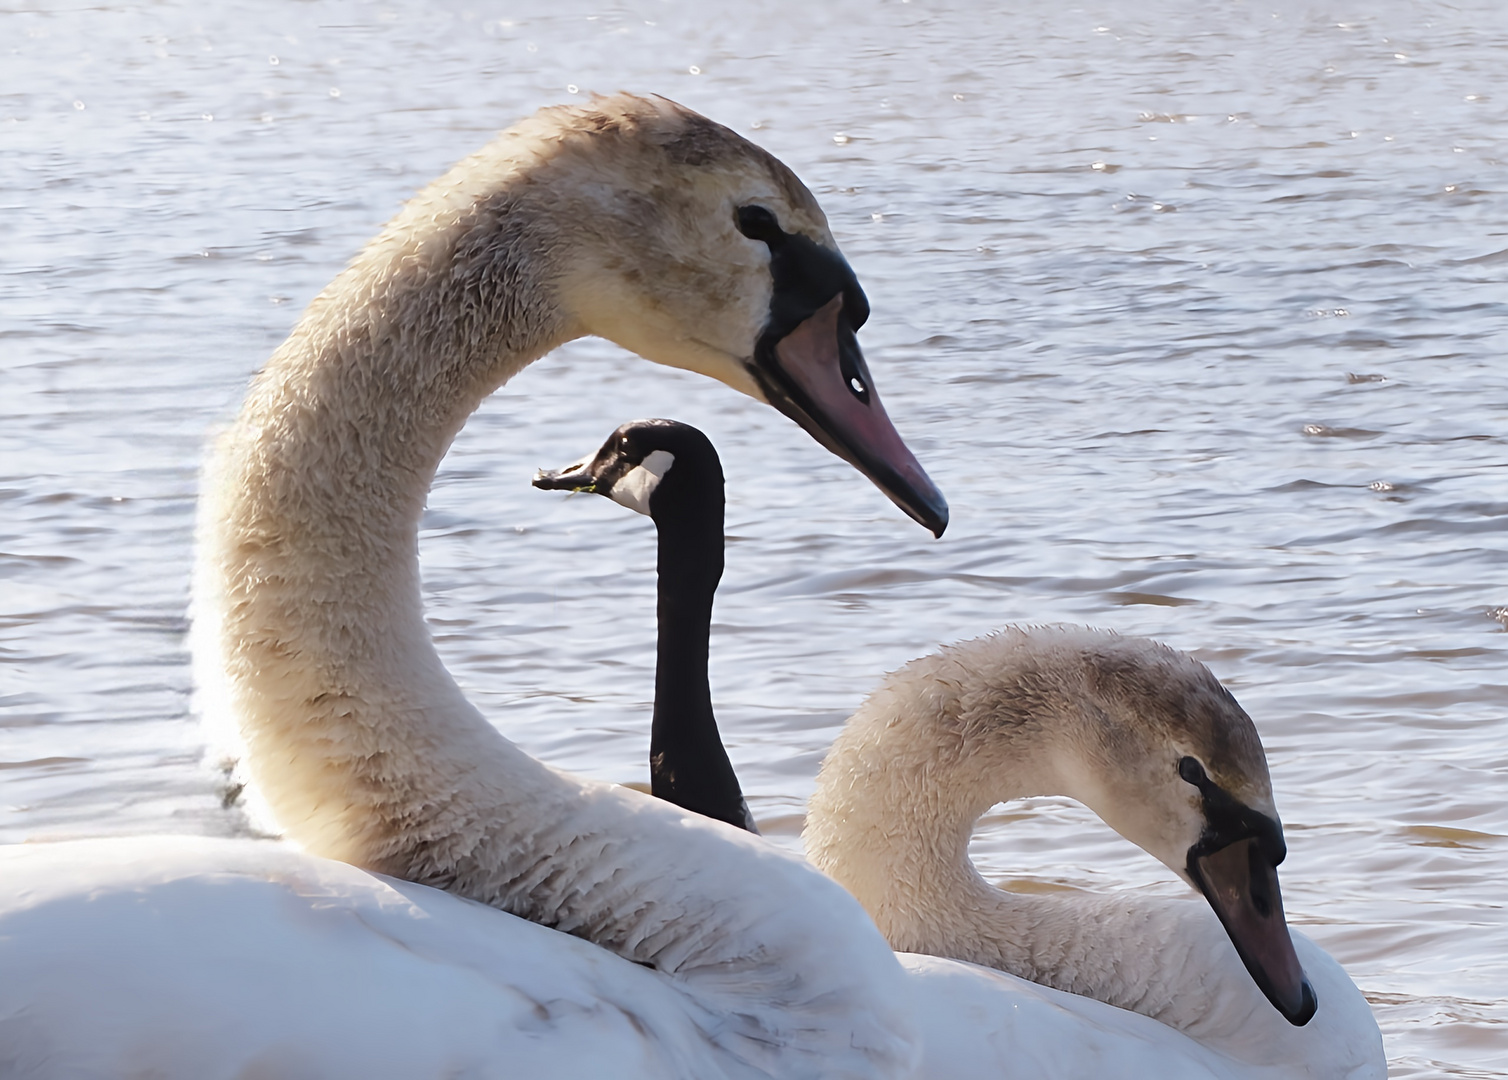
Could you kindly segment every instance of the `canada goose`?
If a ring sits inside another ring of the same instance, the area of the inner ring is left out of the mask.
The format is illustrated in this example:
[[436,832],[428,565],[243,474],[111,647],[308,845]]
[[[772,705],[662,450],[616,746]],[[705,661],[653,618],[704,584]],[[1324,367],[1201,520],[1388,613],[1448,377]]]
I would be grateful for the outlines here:
[[532,483],[540,489],[596,492],[653,519],[657,530],[658,635],[654,705],[650,745],[651,794],[686,809],[758,833],[716,726],[707,674],[712,602],[723,571],[724,478],[716,449],[700,430],[671,420],[637,420],[620,426],[596,453],[558,471],[540,471]]

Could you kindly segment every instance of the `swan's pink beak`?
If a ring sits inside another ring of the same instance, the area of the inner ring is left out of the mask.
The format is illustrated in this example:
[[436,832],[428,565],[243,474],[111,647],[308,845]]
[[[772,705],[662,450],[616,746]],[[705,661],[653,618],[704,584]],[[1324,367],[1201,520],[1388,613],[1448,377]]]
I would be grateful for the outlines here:
[[775,343],[772,364],[755,374],[771,404],[790,417],[828,449],[859,469],[906,513],[940,538],[950,518],[946,500],[899,436],[878,397],[844,308],[844,295],[840,293]]

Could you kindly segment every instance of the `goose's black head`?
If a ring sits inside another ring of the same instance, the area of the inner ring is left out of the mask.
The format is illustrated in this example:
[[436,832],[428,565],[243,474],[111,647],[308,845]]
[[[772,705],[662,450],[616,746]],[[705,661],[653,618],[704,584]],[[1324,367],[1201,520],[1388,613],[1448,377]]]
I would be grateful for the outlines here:
[[534,487],[550,490],[586,491],[600,494],[660,522],[690,513],[705,516],[714,511],[720,527],[723,502],[723,477],[719,457],[709,439],[698,429],[670,419],[641,419],[622,424],[595,454],[557,471],[539,470],[533,481]]

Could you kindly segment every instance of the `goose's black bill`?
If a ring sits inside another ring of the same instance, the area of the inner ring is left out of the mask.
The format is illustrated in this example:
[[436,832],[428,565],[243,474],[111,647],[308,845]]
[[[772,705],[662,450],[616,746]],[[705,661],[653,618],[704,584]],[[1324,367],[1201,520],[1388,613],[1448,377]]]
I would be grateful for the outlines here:
[[545,490],[556,490],[597,492],[597,480],[591,469],[592,462],[579,462],[559,471],[539,469],[531,482],[534,487]]
[[1296,955],[1284,915],[1275,864],[1261,838],[1250,836],[1204,854],[1191,854],[1189,872],[1217,914],[1257,986],[1284,1017],[1297,1027],[1308,1023],[1317,1009],[1317,1000]]

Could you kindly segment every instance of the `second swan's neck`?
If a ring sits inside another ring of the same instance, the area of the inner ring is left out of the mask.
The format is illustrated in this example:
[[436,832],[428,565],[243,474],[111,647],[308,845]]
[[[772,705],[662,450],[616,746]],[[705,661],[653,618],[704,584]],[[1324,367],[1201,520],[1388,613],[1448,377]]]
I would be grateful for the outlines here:
[[973,676],[966,654],[945,652],[908,665],[906,681],[889,680],[860,707],[830,751],[809,806],[804,839],[809,859],[857,896],[894,948],[972,962],[1137,1011],[1182,1027],[1189,973],[1207,968],[1228,949],[1218,923],[1197,905],[1177,902],[1142,904],[1111,895],[1012,893],[991,885],[977,872],[967,852],[974,825],[994,804],[1017,798],[1072,793],[1063,778],[1062,714],[1070,703],[1025,695],[1019,709],[981,709],[981,700],[1001,689]]
[[1032,952],[1008,931],[1016,920],[1011,897],[987,885],[967,857],[973,824],[997,800],[983,792],[1012,790],[1018,795],[1040,794],[1052,785],[1047,761],[1021,739],[1021,754],[994,753],[962,726],[942,719],[958,713],[961,683],[942,674],[924,700],[906,700],[882,686],[849,722],[829,753],[809,806],[805,837],[808,858],[856,895],[897,950],[926,952],[1017,970],[1030,965]]

